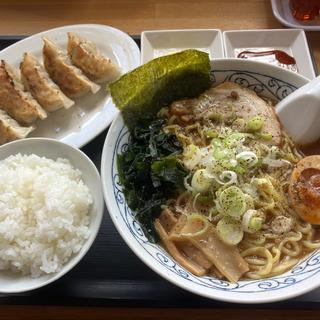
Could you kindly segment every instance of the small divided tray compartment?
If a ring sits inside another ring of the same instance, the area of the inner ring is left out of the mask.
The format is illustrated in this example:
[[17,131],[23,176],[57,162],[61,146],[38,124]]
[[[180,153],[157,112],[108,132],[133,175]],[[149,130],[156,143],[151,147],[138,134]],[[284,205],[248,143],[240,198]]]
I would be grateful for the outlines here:
[[145,63],[157,57],[186,49],[197,49],[209,53],[210,59],[225,58],[236,58],[239,50],[249,50],[254,51],[271,50],[280,50],[285,52],[296,59],[297,72],[309,79],[315,78],[316,74],[314,65],[304,30],[300,29],[235,30],[222,32],[218,29],[184,29],[182,30],[154,30],[141,32],[141,63]]

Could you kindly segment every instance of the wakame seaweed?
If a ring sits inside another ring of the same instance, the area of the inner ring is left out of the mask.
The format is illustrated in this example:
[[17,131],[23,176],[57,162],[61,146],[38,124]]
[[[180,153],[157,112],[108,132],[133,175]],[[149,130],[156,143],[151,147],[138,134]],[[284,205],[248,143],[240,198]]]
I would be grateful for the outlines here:
[[141,224],[150,240],[155,242],[157,239],[157,235],[155,231],[153,221],[161,212],[161,205],[165,204],[166,200],[171,195],[179,189],[183,188],[183,179],[187,175],[187,171],[177,159],[177,155],[182,152],[182,147],[177,139],[174,135],[165,133],[162,129],[166,121],[158,119],[152,122],[146,127],[136,127],[133,131],[126,151],[118,156],[118,168],[120,179],[128,206],[136,213],[136,218]]

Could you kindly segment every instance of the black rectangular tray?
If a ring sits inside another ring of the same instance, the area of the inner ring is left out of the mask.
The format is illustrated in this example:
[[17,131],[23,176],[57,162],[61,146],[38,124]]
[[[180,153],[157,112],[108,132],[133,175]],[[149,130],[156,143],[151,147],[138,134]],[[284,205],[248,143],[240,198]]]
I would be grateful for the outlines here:
[[[203,298],[183,290],[163,279],[141,262],[127,246],[114,227],[106,207],[100,231],[93,245],[87,254],[79,264],[67,274],[55,282],[43,288],[29,292],[17,294],[0,294],[0,304],[28,304],[41,305],[45,304],[62,305],[112,306],[143,307],[189,307],[222,308],[239,307],[239,305],[226,303]],[[271,304],[268,308],[320,308],[320,288],[304,295],[287,301]],[[99,170],[103,144],[107,133],[107,129],[98,136],[82,149],[92,160]],[[24,38],[20,36],[1,36],[0,41],[0,50]],[[132,36],[136,42],[140,47],[140,36]],[[255,308],[265,308],[267,305],[255,305]],[[247,308],[248,305],[241,305]]]

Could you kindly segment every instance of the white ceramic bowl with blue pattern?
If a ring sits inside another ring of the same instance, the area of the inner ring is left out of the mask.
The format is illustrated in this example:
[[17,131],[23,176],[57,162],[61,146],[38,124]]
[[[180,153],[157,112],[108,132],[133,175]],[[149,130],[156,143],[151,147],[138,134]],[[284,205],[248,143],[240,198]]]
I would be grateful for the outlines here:
[[[119,233],[136,255],[148,266],[164,278],[180,287],[199,295],[218,300],[239,303],[257,303],[272,302],[290,298],[303,294],[317,287],[320,283],[320,251],[314,252],[285,274],[262,280],[239,281],[238,283],[232,283],[209,277],[197,277],[182,267],[160,246],[149,242],[139,224],[134,218],[134,214],[127,206],[119,179],[117,167],[117,154],[121,153],[127,145],[129,134],[120,113],[110,127],[104,146],[102,158],[101,171],[104,194],[109,213]],[[217,85],[226,81],[231,81],[254,90],[259,94],[273,99],[280,100],[310,80],[284,69],[263,63],[239,59],[217,59],[212,62],[212,74],[213,82]]]

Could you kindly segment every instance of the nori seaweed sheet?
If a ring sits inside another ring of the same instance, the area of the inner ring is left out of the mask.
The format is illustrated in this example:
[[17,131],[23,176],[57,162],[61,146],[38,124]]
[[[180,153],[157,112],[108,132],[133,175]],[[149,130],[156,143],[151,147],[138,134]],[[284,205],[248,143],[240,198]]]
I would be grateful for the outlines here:
[[138,125],[146,125],[162,107],[167,105],[176,100],[184,98],[192,98],[197,96],[210,87],[210,61],[207,53],[191,49],[155,59],[147,63],[124,75],[114,82],[109,85],[112,98],[117,108],[121,110],[126,124],[131,131]]

